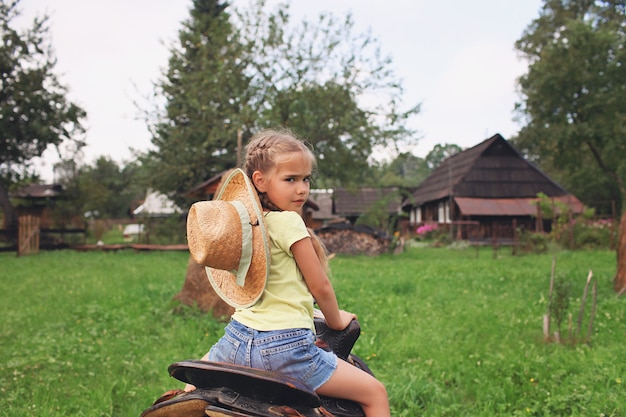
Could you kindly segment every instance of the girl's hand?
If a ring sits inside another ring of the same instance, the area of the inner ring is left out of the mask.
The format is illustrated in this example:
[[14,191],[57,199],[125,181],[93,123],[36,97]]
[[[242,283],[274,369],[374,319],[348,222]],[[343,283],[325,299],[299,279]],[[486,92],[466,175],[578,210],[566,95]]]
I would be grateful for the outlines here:
[[357,316],[354,314],[343,310],[339,310],[340,315],[340,319],[342,326],[340,329],[334,329],[337,330],[342,330],[348,327],[352,321],[353,320],[357,319]]

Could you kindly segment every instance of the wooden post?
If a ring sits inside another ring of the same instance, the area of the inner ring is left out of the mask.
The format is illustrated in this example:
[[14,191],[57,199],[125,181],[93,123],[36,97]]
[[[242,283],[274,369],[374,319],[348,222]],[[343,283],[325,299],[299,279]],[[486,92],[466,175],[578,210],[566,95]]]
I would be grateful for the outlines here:
[[550,325],[550,319],[549,314],[544,314],[543,319],[543,325],[544,341],[548,341],[550,337],[549,333]]
[[518,241],[517,232],[517,219],[513,218],[512,222],[513,232],[513,236],[512,255],[516,256],[517,252]]
[[493,220],[492,223],[492,240],[493,258],[496,259],[498,254],[498,250],[497,229],[497,225],[495,220]]
[[597,280],[594,280],[594,281],[592,289],[592,310],[590,316],[587,335],[587,342],[590,342],[591,340],[592,333],[593,329],[593,324],[596,312],[597,298]]
[[577,338],[579,337],[582,324],[582,322],[588,291],[589,285],[593,275],[592,271],[590,270],[588,274],[587,280],[584,289],[583,296],[581,300],[581,304],[578,318],[577,329],[575,337]]
[[550,334],[550,318],[551,314],[550,311],[552,304],[552,297],[554,285],[555,275],[556,257],[553,257],[552,262],[550,281],[549,287],[548,304],[547,311],[544,317],[544,338],[546,341],[549,340]]

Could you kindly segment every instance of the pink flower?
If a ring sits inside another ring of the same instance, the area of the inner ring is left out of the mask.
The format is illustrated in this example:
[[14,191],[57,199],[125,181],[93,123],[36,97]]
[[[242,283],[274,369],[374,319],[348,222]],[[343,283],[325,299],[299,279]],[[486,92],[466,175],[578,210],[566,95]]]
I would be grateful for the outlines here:
[[433,231],[437,229],[437,225],[435,224],[425,224],[420,226],[416,229],[416,233],[419,235],[423,235],[429,232]]

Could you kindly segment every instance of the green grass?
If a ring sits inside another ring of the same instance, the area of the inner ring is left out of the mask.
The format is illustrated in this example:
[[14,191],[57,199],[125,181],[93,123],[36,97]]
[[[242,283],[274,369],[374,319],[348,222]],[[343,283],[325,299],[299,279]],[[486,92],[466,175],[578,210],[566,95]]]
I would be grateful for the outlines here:
[[[543,343],[542,316],[546,311],[552,255],[512,256],[504,249],[495,260],[490,249],[458,251],[417,247],[400,256],[362,257],[339,256],[332,261],[333,281],[342,308],[358,313],[363,333],[355,349],[388,388],[393,416],[626,416],[624,403],[626,323],[622,299],[617,299],[611,287],[616,255],[610,251],[562,252],[557,255],[557,270],[572,283],[570,310],[575,320],[589,269],[598,281],[598,304],[591,344]],[[167,366],[174,361],[201,357],[222,333],[223,324],[191,308],[180,309],[171,300],[183,285],[188,254],[177,252],[136,253],[131,251],[82,253],[70,251],[52,251],[18,259],[13,253],[0,253],[0,416],[136,416],[165,390],[184,386],[167,375]],[[583,328],[585,333],[591,305],[587,307]]]

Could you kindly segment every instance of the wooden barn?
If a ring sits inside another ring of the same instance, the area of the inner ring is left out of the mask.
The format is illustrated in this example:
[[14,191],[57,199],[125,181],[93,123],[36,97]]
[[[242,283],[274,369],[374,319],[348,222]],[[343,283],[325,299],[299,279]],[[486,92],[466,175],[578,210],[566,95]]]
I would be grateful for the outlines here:
[[543,193],[553,201],[566,204],[573,214],[581,213],[584,208],[581,202],[526,159],[507,141],[501,135],[497,134],[475,146],[446,159],[432,173],[402,204],[402,210],[409,213],[409,227],[414,228],[425,223],[433,223],[450,231],[454,238],[480,241],[497,240],[504,243],[515,238],[517,228],[536,231],[549,230],[552,219],[543,219],[538,203],[538,194]]

